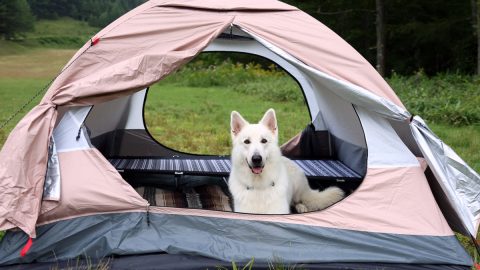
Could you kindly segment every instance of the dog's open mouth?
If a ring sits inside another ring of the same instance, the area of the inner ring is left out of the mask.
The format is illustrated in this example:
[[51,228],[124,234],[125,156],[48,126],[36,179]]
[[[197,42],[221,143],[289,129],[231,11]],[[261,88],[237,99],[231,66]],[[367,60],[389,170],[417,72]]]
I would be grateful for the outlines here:
[[263,170],[263,165],[260,166],[256,165],[252,165],[247,161],[246,161],[253,174],[261,174]]
[[258,174],[262,173],[263,169],[263,167],[250,167],[252,172],[252,173],[257,174]]

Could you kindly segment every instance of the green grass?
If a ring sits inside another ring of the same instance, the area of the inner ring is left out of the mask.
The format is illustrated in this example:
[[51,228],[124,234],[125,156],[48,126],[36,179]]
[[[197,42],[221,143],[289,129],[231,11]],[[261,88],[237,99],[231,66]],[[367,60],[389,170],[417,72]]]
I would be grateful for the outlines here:
[[194,87],[177,86],[170,84],[154,85],[148,93],[145,114],[147,128],[158,141],[178,150],[200,154],[229,154],[230,148],[230,114],[231,110],[237,110],[249,121],[253,123],[259,121],[267,109],[275,108],[279,121],[279,141],[284,142],[299,133],[310,121],[308,110],[304,105],[299,106],[286,102],[264,100],[254,95],[246,95],[233,90],[219,87]]
[[0,39],[0,56],[4,56],[9,55],[26,53],[31,49],[29,48],[24,46],[17,42]]
[[463,126],[459,127],[453,127],[448,125],[442,124],[430,124],[429,126],[435,133],[443,141],[453,149],[475,170],[480,173],[480,125]]
[[87,22],[75,20],[68,17],[52,20],[41,20],[36,22],[34,31],[27,33],[27,39],[33,39],[37,38],[42,39],[46,37],[79,37],[83,38],[87,40],[99,31],[99,28],[90,26]]
[[[45,79],[25,79],[21,80],[17,79],[6,79],[0,77],[0,125],[3,125],[4,122],[26,102],[35,94],[35,92],[49,81]],[[9,122],[4,128],[0,130],[0,147],[2,146],[8,135],[21,118],[35,105],[39,103],[41,96],[39,96],[24,110],[22,111]]]
[[[41,79],[48,81],[56,75],[66,63],[74,54],[74,50],[43,49],[33,49],[21,54],[4,55],[0,55],[0,78],[21,80],[34,78]],[[3,89],[10,86],[9,84],[1,85]]]
[[163,83],[181,86],[196,87],[221,87],[225,89],[230,89],[243,94],[245,96],[254,96],[265,100],[303,104],[304,98],[296,81],[292,79],[289,75],[272,63],[268,67],[264,68],[258,64],[246,64],[236,63],[228,57],[224,62],[213,64],[206,63],[202,60],[209,57],[213,53],[209,53],[204,56],[204,54],[179,70],[179,71],[168,77]]
[[469,76],[458,74],[448,74],[438,75],[434,77],[427,77],[423,73],[419,73],[410,77],[394,75],[388,80],[389,83],[396,92],[406,107],[412,114],[419,115],[430,123],[451,125],[455,126],[476,125],[480,125],[480,76]]
[[[254,258],[252,258],[249,262],[242,267],[237,265],[237,263],[233,261],[232,262],[232,270],[249,270],[253,269],[254,263]],[[229,270],[229,268],[225,267],[221,266],[223,267],[216,267],[217,270]]]
[[33,49],[43,48],[66,49],[77,49],[87,42],[90,39],[101,29],[89,26],[86,22],[79,21],[69,18],[61,18],[57,20],[41,20],[36,22],[34,30],[31,32],[27,32],[24,37],[11,41],[0,40],[0,56],[5,56],[15,54],[23,54],[28,52]]
[[[7,55],[0,55],[0,125],[2,125],[7,119],[40,90],[42,90],[61,69],[76,51],[70,50],[47,49],[37,48],[23,53]],[[35,105],[39,103],[43,95],[41,95],[36,98],[22,111],[7,124],[4,128],[0,130],[0,147],[1,147],[10,131],[23,116]]]
[[[285,263],[282,259],[275,256],[272,260],[268,262],[268,269],[271,270],[300,270],[307,269],[302,265],[295,265],[297,264],[292,265]],[[232,261],[232,267],[230,268],[222,266],[220,266],[216,267],[216,270],[248,270],[255,269],[255,262],[253,257],[249,262],[242,266],[237,264],[236,262]]]
[[30,46],[36,46],[54,48],[79,48],[96,34],[99,30],[99,28],[89,26],[86,22],[79,21],[69,18],[61,18],[56,20],[41,20],[36,23],[34,31],[27,34],[23,44]]

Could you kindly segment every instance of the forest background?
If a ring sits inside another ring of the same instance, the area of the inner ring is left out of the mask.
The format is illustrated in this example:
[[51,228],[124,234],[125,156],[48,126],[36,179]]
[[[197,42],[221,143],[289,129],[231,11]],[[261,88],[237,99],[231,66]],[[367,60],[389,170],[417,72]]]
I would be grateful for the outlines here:
[[[478,55],[479,23],[479,0],[448,1],[444,0],[420,0],[416,1],[398,0],[355,0],[284,0],[288,3],[298,7],[331,28],[349,43],[377,68],[382,75],[389,76],[395,73],[406,75],[421,71],[429,75],[448,72],[467,74],[478,73],[479,59]],[[44,19],[55,19],[67,17],[86,22],[91,26],[101,28],[131,9],[145,1],[139,0],[0,0],[0,34],[5,39],[21,39],[23,33],[33,30],[36,21]],[[79,41],[79,45],[83,44],[84,40]]]

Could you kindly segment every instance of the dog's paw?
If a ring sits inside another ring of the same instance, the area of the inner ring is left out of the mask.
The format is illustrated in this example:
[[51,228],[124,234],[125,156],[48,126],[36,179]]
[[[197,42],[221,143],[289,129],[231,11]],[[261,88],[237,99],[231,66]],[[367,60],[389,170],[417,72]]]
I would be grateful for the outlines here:
[[307,207],[303,204],[301,203],[299,203],[295,205],[295,210],[296,208],[297,213],[305,213],[309,211]]
[[343,199],[345,196],[345,192],[341,189],[335,186],[331,186],[333,187],[329,187],[322,191],[326,195],[330,202],[334,203],[339,201]]

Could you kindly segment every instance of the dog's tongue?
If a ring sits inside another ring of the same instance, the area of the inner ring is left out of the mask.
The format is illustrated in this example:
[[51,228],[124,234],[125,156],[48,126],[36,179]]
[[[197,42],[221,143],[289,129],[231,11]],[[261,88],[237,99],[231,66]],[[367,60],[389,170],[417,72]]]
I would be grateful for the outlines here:
[[254,174],[258,174],[262,173],[263,168],[261,167],[254,167],[251,169]]

